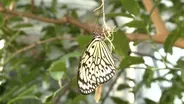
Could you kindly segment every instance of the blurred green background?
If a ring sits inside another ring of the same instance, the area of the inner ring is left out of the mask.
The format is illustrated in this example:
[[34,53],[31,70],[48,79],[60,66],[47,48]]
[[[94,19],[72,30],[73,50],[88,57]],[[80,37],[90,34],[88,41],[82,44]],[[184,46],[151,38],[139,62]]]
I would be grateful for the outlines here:
[[[92,34],[87,31],[82,27],[71,22],[67,22],[61,19],[68,16],[77,21],[87,27],[101,25],[102,23],[102,16],[100,11],[93,12],[93,10],[101,4],[101,0],[0,0],[0,84],[0,104],[95,104],[94,93],[87,95],[83,95],[78,91],[76,78],[80,57],[86,46],[92,38]],[[114,38],[113,43],[115,47],[113,54],[117,69],[116,74],[113,78],[103,86],[102,96],[98,104],[184,104],[183,95],[184,87],[184,50],[173,46],[176,40],[183,37],[184,4],[184,0],[154,0],[154,8],[158,8],[161,16],[166,26],[170,33],[166,40],[163,44],[158,44],[153,41],[152,38],[146,41],[137,40],[131,43],[127,37],[126,33],[132,34],[132,33],[155,34],[156,32],[155,28],[151,20],[149,15],[146,11],[141,0],[105,0],[105,11],[107,24],[111,27],[115,26],[117,30],[114,34]],[[49,23],[43,20],[44,18],[57,20],[63,22],[59,23],[53,22]],[[95,28],[89,28],[95,32]],[[2,10],[2,6],[6,9],[7,10]],[[21,13],[25,15],[17,14]]]

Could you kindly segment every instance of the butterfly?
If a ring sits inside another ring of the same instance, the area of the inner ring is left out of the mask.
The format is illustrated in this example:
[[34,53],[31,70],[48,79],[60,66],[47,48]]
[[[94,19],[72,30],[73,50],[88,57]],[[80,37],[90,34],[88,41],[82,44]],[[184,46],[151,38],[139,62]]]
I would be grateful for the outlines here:
[[95,34],[95,36],[87,47],[82,56],[79,63],[77,80],[79,91],[83,94],[88,94],[93,92],[97,88],[99,84],[102,84],[108,81],[114,76],[115,72],[115,68],[114,61],[112,57],[111,52],[105,42],[105,37],[104,37],[101,35]]

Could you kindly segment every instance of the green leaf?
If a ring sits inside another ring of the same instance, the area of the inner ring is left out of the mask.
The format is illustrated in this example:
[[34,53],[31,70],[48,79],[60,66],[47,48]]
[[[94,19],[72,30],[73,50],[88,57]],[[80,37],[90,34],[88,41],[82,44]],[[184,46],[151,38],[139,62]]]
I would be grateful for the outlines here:
[[63,76],[66,70],[66,66],[64,61],[63,60],[59,60],[54,62],[53,62],[48,70],[49,70],[49,72],[52,78],[56,80],[60,80]]
[[[184,69],[184,59],[183,61],[181,57],[177,62],[176,68],[177,67]],[[184,80],[184,70],[181,70],[181,75],[183,82]]]
[[184,30],[180,28],[177,28],[177,29],[171,32],[168,36],[164,43],[164,49],[166,53],[168,53],[172,54],[172,48],[177,39],[184,33]]
[[72,87],[77,87],[77,76],[73,77],[71,84]]
[[52,2],[51,9],[53,13],[56,13],[57,9],[56,10],[57,4],[57,0],[52,0]]
[[77,57],[81,56],[81,53],[77,51],[75,51],[70,53],[69,53],[63,56],[63,58],[62,56],[60,60],[64,60],[63,61],[68,59],[69,58],[73,57]]
[[49,38],[53,36],[56,36],[57,32],[56,34],[55,26],[49,25],[50,26],[43,27],[42,32],[45,32],[45,34],[44,38]]
[[53,93],[48,93],[46,96],[45,94],[43,98],[42,96],[42,102],[45,104],[46,103],[47,104],[47,102],[50,102],[53,96]]
[[0,1],[3,5],[4,6],[10,5],[9,4],[13,1],[11,0],[2,0]]
[[19,96],[21,97],[17,97],[13,99],[10,100],[10,102],[9,100],[7,104],[11,104],[17,101],[18,100],[33,99],[39,100],[37,96]]
[[184,58],[180,58],[177,62],[177,66],[175,67],[179,67],[184,69],[184,60],[181,60]]
[[32,87],[28,86],[30,87],[25,86],[23,87],[27,90],[23,90],[21,93],[20,91],[18,96],[25,96],[33,93],[34,89],[36,89],[36,86],[34,85],[30,86]]
[[121,99],[117,97],[111,97],[112,99],[115,103],[116,104],[129,104],[129,102]]
[[131,88],[129,85],[125,84],[120,84],[117,89],[117,90],[121,90],[129,88]]
[[122,12],[123,13],[112,13],[106,14],[106,17],[112,17],[110,18],[114,17],[121,16],[132,18],[135,18],[131,15],[130,14],[126,14]]
[[81,95],[77,96],[73,99],[71,104],[79,104],[81,102],[79,101],[84,101],[86,97],[85,95]]
[[154,73],[153,70],[152,71],[149,67],[147,70],[146,68],[143,76],[143,81],[148,88],[152,87],[151,86],[151,81],[152,83]]
[[145,28],[146,27],[146,23],[145,25],[144,21],[138,20],[134,20],[130,22],[129,22],[123,25],[125,26],[139,28]]
[[30,23],[24,23],[22,24],[17,24],[14,26],[12,27],[16,29],[22,28],[26,28],[34,26]]
[[177,91],[177,89],[173,89],[172,87],[167,89],[162,90],[162,97],[161,95],[160,100],[158,104],[166,104],[164,103],[170,104],[174,104],[175,97],[176,95],[175,94]]
[[5,92],[2,96],[1,94],[0,101],[1,102],[5,99],[9,99],[11,96],[12,98],[12,96],[14,93],[15,92],[20,88],[17,86],[12,86],[10,90],[6,93]]
[[62,92],[63,87],[61,87],[53,93],[53,98],[54,98],[59,95],[57,94],[60,94],[61,90]]
[[115,52],[121,56],[122,57],[124,57],[128,55],[129,47],[129,42],[126,36],[123,32],[116,32],[115,31],[114,36],[113,44],[115,48]]
[[142,57],[140,57],[128,56],[124,58],[120,64],[120,67],[123,68],[127,68],[132,65],[144,63],[144,61]]
[[84,36],[81,36],[77,37],[77,40],[81,48],[84,49],[89,43],[92,39],[92,36],[82,35]]
[[156,102],[150,99],[146,98],[144,99],[146,103],[147,104],[158,104]]
[[167,82],[171,81],[166,78],[162,77],[156,77],[158,78],[154,78],[152,81],[152,82],[161,81],[159,82],[164,81],[169,81]]
[[0,14],[0,28],[4,25],[5,21],[4,19],[4,15],[2,14]]
[[137,16],[140,14],[140,9],[137,1],[135,0],[121,0],[121,5],[122,3],[123,8],[125,8],[128,12]]

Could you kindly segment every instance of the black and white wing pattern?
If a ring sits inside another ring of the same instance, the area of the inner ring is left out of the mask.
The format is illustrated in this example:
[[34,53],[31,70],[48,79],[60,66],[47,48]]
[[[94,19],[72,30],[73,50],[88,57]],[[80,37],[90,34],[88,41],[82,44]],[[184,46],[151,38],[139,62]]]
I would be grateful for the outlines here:
[[109,49],[106,44],[102,38],[103,37],[98,36],[94,38],[88,46],[86,50],[84,52],[80,60],[79,66],[78,69],[78,77],[77,84],[78,82],[79,91],[83,94],[88,94],[92,92],[96,89],[98,85],[106,82],[112,78],[114,76],[115,72],[115,68],[114,61],[113,61],[111,53]]

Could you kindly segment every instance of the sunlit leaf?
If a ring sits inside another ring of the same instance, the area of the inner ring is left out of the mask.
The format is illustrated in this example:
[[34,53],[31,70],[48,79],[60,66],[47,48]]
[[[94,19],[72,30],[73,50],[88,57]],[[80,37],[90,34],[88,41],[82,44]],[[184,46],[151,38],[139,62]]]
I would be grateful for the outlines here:
[[142,57],[126,56],[128,57],[126,57],[121,61],[120,66],[122,68],[126,68],[130,66],[131,65],[139,64],[144,63],[144,61]]
[[129,102],[121,99],[122,98],[115,97],[111,97],[113,101],[117,104],[129,104]]
[[61,60],[65,60],[72,57],[77,57],[81,56],[81,53],[76,51],[74,52],[70,52],[72,53],[67,54],[60,58]]
[[84,95],[81,95],[77,96],[73,99],[71,104],[79,104],[80,101],[84,101],[85,100],[85,96]]
[[59,61],[55,61],[55,62],[51,64],[50,68],[48,69],[50,74],[52,78],[56,80],[60,80],[63,76],[66,70],[66,66],[64,61],[62,60],[57,60]]
[[172,54],[172,48],[178,38],[182,36],[184,34],[184,30],[181,28],[177,28],[177,29],[171,32],[166,39],[164,43],[164,49],[166,53],[168,53]]
[[77,37],[77,40],[81,48],[84,49],[89,43],[92,39],[92,36],[82,35],[84,36],[81,36]]
[[153,78],[154,73],[153,70],[152,71],[149,67],[147,70],[146,68],[143,76],[143,80],[145,84],[147,87],[151,87],[151,82]]
[[48,93],[50,94],[45,95],[43,99],[42,98],[42,103],[44,103],[51,102],[53,95],[53,93]]
[[124,8],[129,12],[137,16],[140,14],[140,9],[137,1],[135,0],[121,0],[121,3],[123,7]]
[[125,84],[120,84],[117,89],[117,90],[121,90],[129,88],[131,88],[129,85]]
[[[177,67],[184,69],[184,62],[183,58],[180,58],[177,62],[176,68]],[[181,70],[181,76],[184,82],[184,70]]]
[[146,98],[144,99],[146,103],[147,104],[159,104],[154,101],[150,99]]
[[136,20],[132,20],[134,21],[129,22],[123,25],[125,26],[132,27],[141,28],[145,28],[146,27],[146,23],[145,25],[144,21]]
[[22,28],[26,28],[34,26],[30,23],[25,23],[23,24],[17,24],[13,26],[13,27],[17,29]]
[[133,16],[129,14],[126,14],[122,12],[123,13],[109,13],[105,15],[108,17],[114,17],[121,16],[126,17],[133,18]]
[[115,31],[114,36],[113,44],[115,48],[115,52],[121,56],[122,57],[124,57],[128,55],[129,47],[129,42],[126,36],[123,32],[116,32]]
[[175,97],[172,95],[175,95],[175,91],[178,89],[173,89],[170,88],[166,89],[163,91],[159,101],[159,104],[163,104],[167,102],[167,104],[173,104],[174,102]]
[[56,13],[57,9],[56,10],[57,6],[57,0],[53,0],[52,3],[52,7],[51,5],[52,12]]

